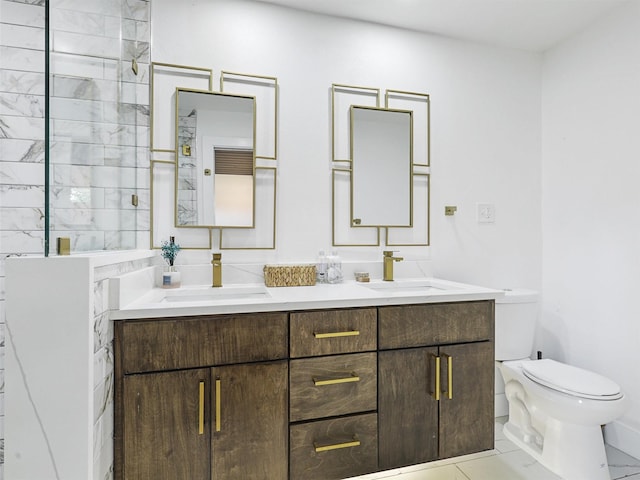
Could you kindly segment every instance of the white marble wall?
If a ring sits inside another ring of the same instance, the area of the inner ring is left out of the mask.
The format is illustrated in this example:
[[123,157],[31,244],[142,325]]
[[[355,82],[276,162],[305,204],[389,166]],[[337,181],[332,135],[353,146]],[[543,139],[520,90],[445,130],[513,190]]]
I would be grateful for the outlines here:
[[[144,247],[148,246],[149,212],[148,108],[149,20],[150,0],[51,0],[52,49],[51,60],[51,181],[51,251],[55,251],[55,237],[70,236],[74,251]],[[44,0],[0,0],[0,480],[3,476],[4,450],[4,366],[5,278],[4,259],[9,255],[42,254],[44,247],[44,64]],[[105,348],[108,327],[105,312],[96,312],[96,367],[109,376],[109,356]],[[97,396],[111,395],[104,380],[95,386]],[[96,459],[96,478],[106,478],[102,459]],[[99,426],[108,424],[106,409],[94,419]],[[131,69],[131,58],[137,59],[139,68],[137,77]],[[131,196],[138,194],[138,208],[131,205]],[[96,306],[102,290],[96,282]]]
[[[39,256],[6,259],[5,267],[7,277],[6,302],[6,323],[9,341],[6,347],[6,460],[4,467],[6,478],[21,480],[62,478],[84,480],[109,480],[113,478],[113,380],[112,324],[109,320],[109,277],[148,267],[153,262],[159,261],[155,252],[148,250],[131,250],[46,258]],[[75,301],[69,302],[66,293],[73,295]]]
[[9,254],[42,253],[44,234],[44,83],[44,0],[7,1],[1,0],[0,5],[0,238],[0,479],[4,478],[3,472],[4,456],[4,412],[5,282],[4,258]]

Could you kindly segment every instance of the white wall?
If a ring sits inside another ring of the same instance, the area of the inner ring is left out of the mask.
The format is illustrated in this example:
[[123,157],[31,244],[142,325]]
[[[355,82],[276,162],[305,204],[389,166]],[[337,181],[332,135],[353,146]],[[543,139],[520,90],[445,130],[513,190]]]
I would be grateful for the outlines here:
[[[280,87],[278,210],[278,239],[276,252],[225,252],[226,261],[314,261],[317,251],[331,244],[331,217],[330,88],[332,83],[423,92],[431,94],[432,182],[431,247],[398,247],[404,258],[432,259],[433,272],[441,277],[498,287],[515,286],[540,287],[540,57],[510,49],[498,49],[376,25],[310,14],[254,2],[214,0],[195,0],[188,2],[156,0],[152,1],[152,61],[214,68],[216,79],[221,70],[277,76]],[[340,248],[343,260],[380,260],[382,248]],[[478,226],[475,217],[475,202],[490,202],[496,204],[496,224]],[[458,206],[457,216],[444,218],[444,204]],[[402,262],[395,269],[401,276]]]
[[542,167],[543,255],[543,310],[537,345],[545,354],[604,374],[618,382],[632,400],[632,408],[607,439],[640,458],[640,437],[624,437],[635,429],[635,434],[640,436],[640,386],[637,369],[640,359],[640,304],[637,300],[640,283],[640,217],[638,210],[640,203],[640,97],[638,90],[640,83],[640,3],[632,2],[545,55],[543,73],[543,144]]

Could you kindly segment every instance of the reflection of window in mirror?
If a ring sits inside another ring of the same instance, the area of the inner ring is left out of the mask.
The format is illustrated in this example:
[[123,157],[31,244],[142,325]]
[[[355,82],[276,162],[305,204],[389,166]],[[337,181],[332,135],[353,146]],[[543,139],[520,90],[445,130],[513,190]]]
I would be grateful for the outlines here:
[[216,148],[214,152],[215,158],[214,196],[215,214],[215,220],[217,224],[226,225],[251,225],[253,221],[253,150],[239,149],[220,149]]
[[379,226],[408,227],[412,226],[412,195],[413,191],[412,172],[412,111],[396,110],[373,107],[351,106],[351,143],[352,177],[351,220],[353,226]]

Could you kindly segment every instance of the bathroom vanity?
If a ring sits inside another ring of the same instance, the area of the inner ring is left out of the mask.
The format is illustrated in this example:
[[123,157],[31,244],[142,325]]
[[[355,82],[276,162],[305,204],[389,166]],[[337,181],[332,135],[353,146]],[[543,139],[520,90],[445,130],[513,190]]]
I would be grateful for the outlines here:
[[115,411],[115,478],[119,480],[144,478],[283,479],[337,479],[491,449],[494,439],[494,300],[500,292],[467,286],[449,290],[416,287],[399,290],[367,288],[354,284],[332,286],[268,288],[268,297],[258,301],[225,299],[210,301],[163,302],[153,305],[150,296],[114,313]]

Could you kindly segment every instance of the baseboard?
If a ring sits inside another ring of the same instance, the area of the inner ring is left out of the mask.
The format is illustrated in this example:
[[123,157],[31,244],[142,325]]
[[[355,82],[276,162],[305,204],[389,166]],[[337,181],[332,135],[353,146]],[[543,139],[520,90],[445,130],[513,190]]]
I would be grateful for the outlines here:
[[615,421],[606,425],[604,431],[605,442],[615,448],[635,458],[640,458],[640,431],[620,421]]

